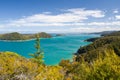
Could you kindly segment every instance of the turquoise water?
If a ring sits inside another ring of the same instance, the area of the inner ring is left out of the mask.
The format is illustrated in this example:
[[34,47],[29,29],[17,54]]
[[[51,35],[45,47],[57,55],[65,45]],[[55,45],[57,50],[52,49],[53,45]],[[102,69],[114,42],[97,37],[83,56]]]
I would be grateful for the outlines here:
[[[75,53],[81,45],[82,46],[89,44],[89,42],[84,42],[84,40],[90,38],[99,36],[100,35],[90,34],[77,34],[75,35],[67,35],[58,37],[54,37],[49,39],[41,39],[40,45],[41,43],[41,48],[43,49],[44,53],[44,60],[46,65],[55,65],[59,63],[62,59],[72,59],[73,53]],[[35,46],[35,40],[31,40],[27,41],[23,41],[19,42],[15,41],[9,42],[11,41],[0,41],[0,51],[10,51],[15,52],[27,58],[30,58],[29,54],[34,53],[35,51],[34,44]]]

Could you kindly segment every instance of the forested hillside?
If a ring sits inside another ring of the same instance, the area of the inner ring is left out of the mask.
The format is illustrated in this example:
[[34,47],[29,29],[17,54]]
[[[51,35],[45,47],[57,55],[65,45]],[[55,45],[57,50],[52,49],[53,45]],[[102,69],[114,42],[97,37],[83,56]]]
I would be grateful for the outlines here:
[[120,36],[119,32],[115,32],[110,34],[104,35],[104,37],[101,37],[97,39],[92,43],[89,45],[82,47],[80,47],[75,55],[74,60],[72,63],[68,60],[62,60],[60,64],[62,67],[63,65],[64,70],[66,70],[66,76],[65,74],[66,79],[73,80],[120,80]]
[[[12,33],[0,34],[0,40],[25,40],[37,38],[34,36],[37,34],[21,34],[17,32],[14,32]],[[36,33],[39,34],[40,38],[51,38],[52,36],[51,35],[44,32],[40,32],[42,33]]]

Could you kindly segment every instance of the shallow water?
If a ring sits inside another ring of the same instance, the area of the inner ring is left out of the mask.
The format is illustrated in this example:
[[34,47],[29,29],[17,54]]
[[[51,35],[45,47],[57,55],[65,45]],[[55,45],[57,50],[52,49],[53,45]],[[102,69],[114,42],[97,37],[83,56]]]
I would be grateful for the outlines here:
[[[55,65],[59,63],[62,59],[69,59],[71,60],[73,56],[73,52],[74,54],[78,49],[80,46],[84,46],[85,45],[90,44],[90,42],[85,42],[83,41],[89,38],[96,37],[100,36],[101,35],[89,34],[75,34],[77,35],[73,34],[75,35],[68,35],[57,37],[55,37],[47,39],[41,39],[40,44],[41,44],[41,48],[44,52],[44,61],[46,65]],[[35,46],[35,40],[30,40],[26,41],[19,41],[21,42],[15,41],[0,41],[0,51],[10,51],[15,52],[27,58],[30,58],[29,54],[34,53],[35,51],[34,44]]]

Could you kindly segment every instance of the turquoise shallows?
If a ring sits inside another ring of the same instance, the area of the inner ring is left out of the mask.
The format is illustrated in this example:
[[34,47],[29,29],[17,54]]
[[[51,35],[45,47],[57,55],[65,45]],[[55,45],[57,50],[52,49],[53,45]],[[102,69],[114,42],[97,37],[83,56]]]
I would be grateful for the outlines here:
[[[72,35],[71,34],[67,35],[58,37],[49,38],[47,39],[41,39],[41,42],[40,42],[42,50],[44,51],[44,61],[46,65],[56,65],[63,59],[70,59],[71,61],[73,54],[74,53],[78,50],[78,49],[80,46],[84,46],[90,43],[91,42],[84,42],[85,39],[96,37],[100,36],[101,35],[89,34],[80,34]],[[34,53],[35,51],[34,44],[35,46],[35,40],[29,40],[27,41],[0,41],[0,51],[10,51],[15,52],[27,58],[30,58],[29,54]]]

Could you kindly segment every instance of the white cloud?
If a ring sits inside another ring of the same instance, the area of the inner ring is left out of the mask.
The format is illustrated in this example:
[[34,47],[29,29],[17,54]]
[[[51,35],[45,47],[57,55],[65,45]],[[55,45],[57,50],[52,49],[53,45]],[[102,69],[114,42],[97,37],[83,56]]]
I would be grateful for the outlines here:
[[96,18],[100,18],[105,16],[103,11],[99,10],[88,10],[82,9],[76,8],[78,9],[68,9],[68,11],[73,12],[71,13],[78,14],[80,17],[80,15],[86,17],[84,16],[88,17],[86,16],[91,16]]
[[95,22],[87,23],[88,25],[93,26],[120,26],[120,21],[113,21],[111,22]]
[[[71,9],[63,10],[62,13],[56,14],[51,13],[53,12],[45,12],[38,14],[36,14],[31,16],[27,16],[26,18],[26,16],[16,20],[9,21],[8,23],[2,24],[0,26],[0,31],[35,31],[39,32],[40,31],[57,32],[93,32],[91,31],[97,32],[95,31],[109,30],[120,29],[120,27],[112,27],[115,26],[120,26],[120,21],[103,22],[94,22],[90,19],[92,18],[97,19],[106,17],[105,16],[105,12],[101,10],[90,10],[79,8],[73,8],[75,9]],[[116,19],[120,19],[120,16],[118,15],[117,14]],[[88,20],[89,22],[85,21]]]
[[120,20],[120,15],[116,15],[115,18],[118,20]]
[[116,9],[112,12],[115,14],[119,13],[120,12]]
[[108,20],[115,20],[115,17],[113,16],[111,17],[109,17]]
[[103,11],[99,10],[89,10],[78,8],[76,9],[68,9],[63,11],[63,13],[57,14],[55,15],[50,12],[44,12],[40,14],[36,14],[31,16],[26,17],[16,20],[11,21],[8,25],[9,27],[9,25],[12,26],[22,26],[20,27],[25,26],[60,26],[64,25],[62,24],[67,25],[66,23],[73,23],[73,24],[77,23],[82,22],[85,20],[86,20],[90,17],[97,18],[101,18],[105,16]]
[[0,28],[3,28],[5,26],[1,25],[0,24]]

